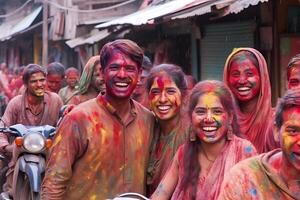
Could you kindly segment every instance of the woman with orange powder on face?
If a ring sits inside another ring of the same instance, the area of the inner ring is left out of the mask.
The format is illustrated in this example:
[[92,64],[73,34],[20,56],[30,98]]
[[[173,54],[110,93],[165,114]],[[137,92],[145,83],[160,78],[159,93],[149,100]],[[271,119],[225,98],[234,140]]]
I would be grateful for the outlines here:
[[191,126],[189,138],[186,143],[180,146],[173,160],[171,165],[163,179],[150,199],[157,200],[168,200],[166,199],[179,200],[203,199],[212,200],[217,199],[220,192],[220,187],[226,172],[238,162],[246,158],[256,155],[255,147],[248,141],[237,136],[240,131],[237,123],[235,111],[235,105],[233,97],[228,87],[223,83],[219,81],[204,81],[195,85],[190,95],[188,115],[191,121]]

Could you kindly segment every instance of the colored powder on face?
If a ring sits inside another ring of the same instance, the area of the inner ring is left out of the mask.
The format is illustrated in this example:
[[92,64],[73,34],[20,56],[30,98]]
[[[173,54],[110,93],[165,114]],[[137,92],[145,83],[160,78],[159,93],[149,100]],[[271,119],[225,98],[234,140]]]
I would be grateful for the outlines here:
[[295,154],[293,153],[290,154],[290,159],[293,161],[297,160],[296,159]]
[[163,79],[161,76],[157,78],[157,84],[160,90],[163,91],[164,87],[164,84]]
[[218,129],[222,126],[221,122],[219,122],[214,116],[213,118],[216,123],[217,129]]

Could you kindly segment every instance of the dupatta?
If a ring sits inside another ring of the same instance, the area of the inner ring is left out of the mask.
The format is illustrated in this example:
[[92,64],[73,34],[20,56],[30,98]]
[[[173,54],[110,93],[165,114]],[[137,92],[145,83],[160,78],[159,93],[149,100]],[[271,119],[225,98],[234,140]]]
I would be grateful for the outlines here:
[[271,102],[271,89],[268,71],[267,64],[264,57],[260,52],[255,49],[251,48],[237,48],[229,55],[226,61],[224,68],[223,81],[224,79],[225,84],[229,85],[229,81],[230,61],[234,55],[241,51],[248,51],[252,53],[256,58],[258,62],[258,66],[257,67],[260,74],[261,85],[258,99],[254,110],[250,113],[246,114],[242,113],[240,108],[241,107],[237,106],[237,115],[241,131],[246,137],[249,141],[253,143],[259,153],[262,153],[277,147],[277,145],[274,139],[273,130],[273,123],[274,119],[272,107]]

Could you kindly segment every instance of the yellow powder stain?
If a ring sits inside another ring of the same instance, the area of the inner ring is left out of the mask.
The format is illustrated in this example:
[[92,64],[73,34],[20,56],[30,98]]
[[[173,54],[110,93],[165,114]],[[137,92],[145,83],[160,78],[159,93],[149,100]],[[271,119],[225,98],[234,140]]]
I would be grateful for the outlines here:
[[220,105],[220,101],[219,99],[214,93],[210,92],[206,94],[205,93],[202,97],[202,100],[204,105],[209,108],[214,107],[216,107],[216,103],[217,104],[219,103]]
[[107,136],[107,131],[105,129],[101,128],[100,130],[102,134],[101,140],[101,144],[104,144],[105,142],[105,140]]
[[59,134],[54,141],[53,147],[54,146],[55,146],[61,141],[62,137],[60,134]]
[[287,134],[285,132],[282,137],[283,137],[284,144],[283,142],[283,144],[286,149],[287,147],[288,149],[289,145],[290,147],[293,142],[292,138],[293,140],[293,138]]
[[90,198],[90,200],[96,200],[97,198],[97,196],[96,195],[92,195]]

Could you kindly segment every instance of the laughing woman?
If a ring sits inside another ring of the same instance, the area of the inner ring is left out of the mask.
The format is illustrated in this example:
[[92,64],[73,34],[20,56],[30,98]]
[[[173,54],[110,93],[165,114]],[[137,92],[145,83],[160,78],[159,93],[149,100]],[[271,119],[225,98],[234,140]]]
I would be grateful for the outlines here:
[[151,198],[154,200],[166,199],[186,200],[199,199],[216,200],[220,192],[220,187],[226,172],[234,165],[238,162],[246,158],[256,155],[256,151],[254,147],[249,141],[240,138],[236,136],[239,132],[235,112],[235,104],[230,90],[221,81],[204,81],[197,84],[193,89],[190,96],[189,105],[189,114],[191,121],[191,128],[189,140],[179,148],[169,169]]
[[224,81],[230,88],[238,104],[237,115],[241,130],[241,132],[256,148],[259,153],[265,152],[280,146],[275,142],[273,134],[273,111],[271,105],[271,89],[266,61],[261,53],[252,48],[238,48],[229,55],[226,62],[224,70]]
[[148,89],[150,106],[156,117],[157,121],[154,137],[151,150],[147,178],[147,185],[148,195],[151,195],[154,191],[163,177],[173,158],[179,146],[183,144],[188,135],[189,123],[184,123],[188,120],[183,116],[182,107],[186,94],[187,88],[185,78],[185,76],[180,67],[169,64],[163,64],[153,68],[150,73],[146,83],[146,89]]

